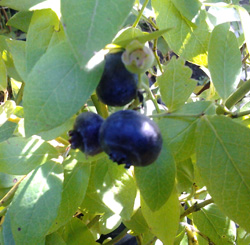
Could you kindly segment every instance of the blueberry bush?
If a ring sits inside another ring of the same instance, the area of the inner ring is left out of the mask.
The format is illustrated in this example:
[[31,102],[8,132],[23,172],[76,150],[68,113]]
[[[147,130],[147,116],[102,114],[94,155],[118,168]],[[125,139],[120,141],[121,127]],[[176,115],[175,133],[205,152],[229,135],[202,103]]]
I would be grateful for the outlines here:
[[[228,0],[26,0],[0,0],[0,191],[0,245],[25,244],[183,244],[233,244],[250,245],[250,91],[249,65],[250,29],[249,1]],[[120,116],[129,110],[143,118],[138,121]],[[154,144],[150,135],[157,135],[159,142]],[[117,115],[115,124],[109,124],[113,115]],[[100,143],[100,130],[103,139]],[[117,59],[109,61],[111,56]]]

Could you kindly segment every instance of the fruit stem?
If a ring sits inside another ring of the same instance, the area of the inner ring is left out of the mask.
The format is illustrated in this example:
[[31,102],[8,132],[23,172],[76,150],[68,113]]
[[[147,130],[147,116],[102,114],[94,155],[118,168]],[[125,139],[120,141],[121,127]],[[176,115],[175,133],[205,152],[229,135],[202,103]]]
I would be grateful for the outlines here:
[[134,27],[135,29],[138,24],[143,14],[143,12],[149,1],[150,0],[145,0],[145,1],[136,19],[133,25],[132,24],[133,29]]
[[107,118],[109,115],[108,111],[107,106],[100,101],[99,100],[96,94],[92,94],[91,97],[93,103],[96,108],[98,114],[102,116],[103,118]]
[[[142,83],[141,85],[146,91],[150,97],[150,98],[152,101],[154,105],[157,112],[158,113],[162,112],[161,111],[157,102],[157,101],[152,92],[148,86],[146,84]],[[160,115],[159,113],[158,115]]]
[[247,94],[250,90],[250,79],[248,80],[241,86],[231,95],[229,97],[225,102],[225,106],[229,109],[234,105]]

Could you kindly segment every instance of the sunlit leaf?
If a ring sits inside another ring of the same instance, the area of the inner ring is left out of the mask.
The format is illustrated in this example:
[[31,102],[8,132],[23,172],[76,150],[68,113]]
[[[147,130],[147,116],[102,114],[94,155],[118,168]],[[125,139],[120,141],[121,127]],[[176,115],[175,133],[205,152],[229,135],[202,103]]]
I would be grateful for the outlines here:
[[235,91],[240,80],[241,72],[241,55],[236,37],[229,29],[230,27],[229,23],[224,23],[226,24],[221,24],[215,27],[212,33],[208,49],[208,67],[211,74],[212,81],[217,91],[223,100],[227,99],[230,94]]
[[20,137],[14,137],[0,143],[0,171],[4,173],[22,175],[29,173],[32,170],[39,165],[45,163],[47,160],[58,156],[58,153],[56,149],[46,142],[35,136],[27,139]]
[[11,227],[15,240],[20,244],[26,243],[33,244],[41,243],[43,240],[56,216],[60,202],[63,183],[63,168],[60,164],[50,161],[38,167],[27,176],[21,183],[14,197],[12,204],[8,211],[10,213]]
[[250,225],[248,221],[250,217],[249,204],[250,206],[250,156],[249,152],[250,144],[250,130],[244,126],[235,122],[231,119],[221,116],[204,116],[201,119],[197,132],[197,143],[196,147],[197,157],[197,165],[202,178],[215,202],[218,206],[226,215],[248,231],[250,231]]

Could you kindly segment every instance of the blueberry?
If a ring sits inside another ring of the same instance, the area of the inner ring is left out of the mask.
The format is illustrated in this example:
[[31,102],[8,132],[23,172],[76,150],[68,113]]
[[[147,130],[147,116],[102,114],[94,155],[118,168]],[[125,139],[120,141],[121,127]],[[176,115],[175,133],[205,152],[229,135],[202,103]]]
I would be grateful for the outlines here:
[[102,75],[101,79],[96,89],[96,93],[99,99],[105,104],[112,106],[123,106],[135,99],[137,95],[137,91],[138,75],[132,73],[127,70],[121,59],[122,52],[107,54],[105,58],[105,64],[104,71]]
[[114,113],[105,120],[100,129],[100,143],[103,149],[110,157],[110,159],[119,164],[127,164],[124,166],[129,167],[130,165],[141,166],[146,166],[154,162],[157,158],[161,150],[162,146],[162,137],[159,129],[156,123],[145,116],[135,111],[131,110],[124,111],[119,111]]
[[100,145],[99,140],[99,130],[104,120],[102,117],[95,113],[91,112],[84,112],[79,115],[76,119],[73,130],[72,129],[69,133],[70,138],[71,137],[69,140],[72,149],[76,149],[78,148],[87,155],[91,155],[92,156],[97,154],[103,151]]

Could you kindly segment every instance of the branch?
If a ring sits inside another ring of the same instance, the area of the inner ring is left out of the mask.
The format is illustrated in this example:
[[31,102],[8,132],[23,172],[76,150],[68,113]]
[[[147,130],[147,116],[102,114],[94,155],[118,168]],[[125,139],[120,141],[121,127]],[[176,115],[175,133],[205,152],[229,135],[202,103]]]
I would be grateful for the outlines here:
[[186,210],[181,214],[180,219],[181,219],[190,214],[194,212],[196,212],[200,210],[202,208],[214,202],[212,198],[207,200],[206,200],[203,202],[199,203],[195,202],[191,207]]
[[[208,244],[211,245],[215,245],[215,243],[207,236],[201,232],[193,226],[186,223],[181,222],[181,225],[182,223],[185,227],[187,232],[187,235],[191,235],[191,233],[196,233],[200,235],[202,237],[207,241],[208,241]],[[196,243],[190,243],[193,244],[198,244]]]

